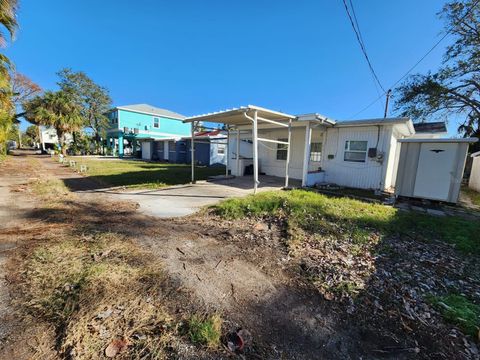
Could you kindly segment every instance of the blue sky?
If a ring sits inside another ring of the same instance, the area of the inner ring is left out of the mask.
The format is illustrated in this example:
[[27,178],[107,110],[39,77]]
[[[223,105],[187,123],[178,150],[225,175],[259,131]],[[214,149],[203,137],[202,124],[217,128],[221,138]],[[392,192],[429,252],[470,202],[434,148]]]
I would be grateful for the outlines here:
[[[20,28],[16,40],[6,51],[19,70],[45,89],[55,88],[56,77],[55,72],[64,67],[84,71],[96,81],[109,89],[115,105],[147,103],[188,115],[192,115],[250,104],[262,106],[294,114],[318,112],[336,119],[383,117],[383,100],[358,115],[360,110],[378,97],[376,89],[347,17],[341,0],[207,0],[171,1],[139,0],[135,1],[119,0],[21,0],[19,15]],[[387,88],[399,79],[440,37],[443,23],[436,15],[445,2],[437,0],[405,0],[401,1],[353,0],[367,50],[381,82]],[[444,47],[448,42],[448,37],[415,71],[422,72],[436,69],[440,64]],[[454,135],[456,123],[451,119],[449,128]]]

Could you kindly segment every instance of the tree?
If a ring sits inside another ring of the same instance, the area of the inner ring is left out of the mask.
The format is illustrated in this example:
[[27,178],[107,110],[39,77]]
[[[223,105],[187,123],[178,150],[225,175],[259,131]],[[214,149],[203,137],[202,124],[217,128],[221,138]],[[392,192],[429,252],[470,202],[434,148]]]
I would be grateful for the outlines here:
[[[12,94],[10,84],[10,75],[9,73],[12,68],[12,64],[5,55],[0,53],[0,155],[6,153],[6,143],[10,136],[14,122],[13,121],[13,114],[14,108],[12,100]],[[11,40],[12,39],[18,26],[16,18],[17,4],[17,0],[0,0],[0,47],[3,48],[7,46],[7,39],[3,29],[6,29],[9,34]]]
[[30,100],[24,103],[25,117],[31,123],[38,125],[52,126],[56,129],[57,135],[62,149],[62,153],[66,156],[67,145],[65,141],[65,134],[75,132],[82,128],[83,124],[83,119],[80,113],[80,109],[78,105],[74,100],[71,95],[61,90],[56,92],[48,91],[42,96],[37,96]]
[[[26,76],[20,73],[15,72],[11,78],[11,82],[12,100],[17,107],[21,107],[24,103],[36,96],[40,94],[42,90],[40,86],[35,83],[30,79]],[[22,116],[22,114],[17,114],[17,117]]]
[[108,126],[108,119],[105,114],[111,107],[112,102],[107,89],[97,84],[83,72],[75,72],[67,68],[57,73],[60,78],[58,84],[63,91],[71,95],[80,108],[81,114],[85,122],[85,126],[91,128],[93,132],[93,138],[95,142],[95,148],[100,150],[100,136],[104,133]]
[[466,2],[454,1],[447,3],[439,14],[445,22],[445,31],[454,38],[453,43],[447,47],[441,67],[437,72],[431,72],[427,74],[417,74],[410,77],[397,89],[400,96],[396,102],[396,110],[400,111],[403,116],[409,116],[420,119],[431,118],[444,118],[450,115],[454,115],[463,119],[463,123],[458,127],[458,132],[466,137],[471,136],[480,137],[480,1],[468,0]]
[[28,145],[32,146],[36,143],[40,141],[39,137],[38,126],[36,125],[29,125],[25,131],[24,136],[24,143],[25,141]]

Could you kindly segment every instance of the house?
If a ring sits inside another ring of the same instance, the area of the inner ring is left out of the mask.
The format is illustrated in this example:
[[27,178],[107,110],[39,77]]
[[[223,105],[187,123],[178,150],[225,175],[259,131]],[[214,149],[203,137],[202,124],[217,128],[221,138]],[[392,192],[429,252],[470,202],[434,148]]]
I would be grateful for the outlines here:
[[[220,130],[214,130],[212,131],[203,131],[195,133],[195,153],[194,158],[196,164],[210,166],[218,164],[222,164],[225,165],[227,160],[227,132]],[[177,159],[177,162],[182,163],[191,163],[191,137],[187,138],[183,138],[182,141],[184,144],[183,150]]]
[[110,110],[107,114],[109,120],[110,126],[107,132],[107,146],[112,152],[120,157],[127,155],[133,155],[140,147],[143,159],[150,159],[161,152],[166,155],[161,155],[168,158],[170,147],[169,142],[181,139],[181,138],[190,134],[191,128],[189,124],[182,123],[186,116],[168,110],[159,108],[146,104],[136,104],[134,105],[119,106]]
[[[60,146],[59,140],[57,134],[57,132],[55,128],[51,126],[45,126],[41,125],[39,128],[39,137],[42,151],[45,152],[45,151],[58,149]],[[66,133],[68,134],[64,134],[66,144],[71,144],[73,141],[73,135]]]
[[[258,174],[286,177],[286,186],[289,178],[302,180],[302,186],[309,186],[318,183],[331,183],[348,187],[391,191],[395,185],[400,151],[399,140],[415,136],[416,132],[412,120],[408,118],[389,118],[348,121],[336,121],[318,113],[298,115],[291,115],[251,105],[243,107],[186,118],[185,122],[196,124],[206,121],[225,124],[229,130],[228,144],[230,157],[228,163],[228,168],[232,175],[243,175],[246,166],[253,167],[255,189],[258,184]],[[252,155],[242,152],[251,141]],[[425,136],[435,137],[437,133],[422,129]]]
[[[212,166],[218,164],[226,164],[227,157],[226,152],[227,134],[218,129],[213,131],[203,131],[195,133],[195,163],[198,165]],[[144,150],[144,146],[145,142],[142,142],[142,160],[166,161],[172,163],[181,163],[186,164],[191,162],[191,136],[179,138],[178,137],[151,141],[153,152],[150,149]]]

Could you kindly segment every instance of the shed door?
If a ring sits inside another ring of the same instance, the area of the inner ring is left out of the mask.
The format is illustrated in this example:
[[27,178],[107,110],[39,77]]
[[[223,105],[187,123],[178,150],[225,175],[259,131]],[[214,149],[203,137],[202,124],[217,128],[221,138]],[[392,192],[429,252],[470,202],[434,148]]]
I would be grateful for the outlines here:
[[453,175],[454,163],[456,158],[457,144],[451,143],[422,143],[421,146],[417,172],[414,190],[414,196],[430,199],[448,201],[448,197]]

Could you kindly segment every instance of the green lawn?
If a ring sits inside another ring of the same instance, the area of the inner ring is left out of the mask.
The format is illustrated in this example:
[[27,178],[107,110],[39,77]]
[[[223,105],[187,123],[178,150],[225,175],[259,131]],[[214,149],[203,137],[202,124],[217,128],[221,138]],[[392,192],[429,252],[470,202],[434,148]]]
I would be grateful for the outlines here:
[[[173,185],[189,183],[191,179],[191,169],[190,165],[184,164],[155,163],[131,160],[101,160],[89,158],[81,158],[75,157],[78,165],[84,164],[88,166],[87,175],[104,184],[112,186],[125,186],[131,188],[158,188]],[[206,180],[209,176],[225,174],[225,166],[215,166],[211,167],[197,166],[195,170],[196,180]]]
[[217,214],[227,218],[275,216],[285,218],[289,229],[293,234],[296,229],[313,233],[337,238],[348,239],[358,243],[368,242],[373,231],[386,235],[401,235],[428,240],[438,239],[455,245],[458,250],[467,253],[480,254],[480,221],[469,220],[458,217],[438,217],[416,212],[407,212],[385,205],[368,203],[352,199],[331,197],[310,191],[300,190],[268,192],[244,198],[238,198],[226,200],[215,207]]

